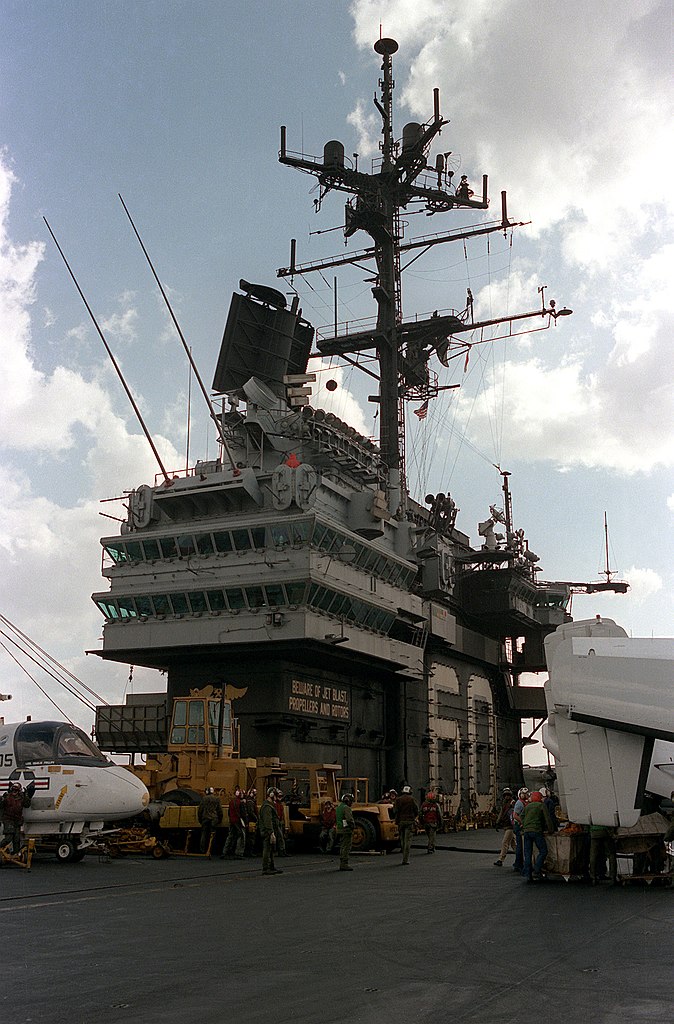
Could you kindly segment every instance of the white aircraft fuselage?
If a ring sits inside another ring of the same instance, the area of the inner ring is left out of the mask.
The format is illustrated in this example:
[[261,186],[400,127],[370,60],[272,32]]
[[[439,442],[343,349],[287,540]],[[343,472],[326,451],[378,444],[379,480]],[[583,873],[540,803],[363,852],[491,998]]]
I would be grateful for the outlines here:
[[6,793],[11,783],[18,782],[25,788],[32,782],[36,788],[31,804],[24,812],[24,830],[27,837],[68,835],[84,837],[102,830],[107,823],[128,819],[141,812],[149,803],[149,795],[143,783],[124,767],[116,764],[104,755],[82,730],[68,723],[51,721],[0,724],[0,795]]
[[671,696],[674,667],[674,638],[632,638],[612,620],[598,617],[562,625],[544,640],[549,677],[544,686],[549,719],[543,729],[543,743],[554,756],[560,799],[570,819],[577,823],[629,828],[637,824],[647,792],[668,799],[674,788],[674,703]]

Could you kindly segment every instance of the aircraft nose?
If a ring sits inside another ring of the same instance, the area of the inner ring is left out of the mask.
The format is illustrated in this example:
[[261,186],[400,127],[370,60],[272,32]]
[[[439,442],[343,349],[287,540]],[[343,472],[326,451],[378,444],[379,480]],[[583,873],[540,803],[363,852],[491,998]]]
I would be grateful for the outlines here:
[[146,808],[149,802],[149,793],[144,783],[123,766],[108,769],[115,780],[119,799],[124,806],[124,815],[129,816],[140,812]]

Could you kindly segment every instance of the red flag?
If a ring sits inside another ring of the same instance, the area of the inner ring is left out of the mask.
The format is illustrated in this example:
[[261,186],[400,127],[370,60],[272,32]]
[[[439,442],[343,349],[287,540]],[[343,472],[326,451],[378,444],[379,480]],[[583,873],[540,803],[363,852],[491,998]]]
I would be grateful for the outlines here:
[[413,410],[415,415],[421,420],[425,419],[428,413],[429,401],[427,400],[417,409]]
[[464,366],[464,373],[467,372],[469,361],[470,349],[468,348],[466,352],[466,356]]

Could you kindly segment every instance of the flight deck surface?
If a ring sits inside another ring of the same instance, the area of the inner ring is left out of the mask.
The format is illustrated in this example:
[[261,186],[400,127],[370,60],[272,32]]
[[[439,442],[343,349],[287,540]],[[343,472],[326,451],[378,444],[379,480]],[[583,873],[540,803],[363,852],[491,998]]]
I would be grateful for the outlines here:
[[669,951],[674,890],[655,886],[595,887],[557,880],[528,886],[513,870],[510,856],[502,869],[493,865],[502,834],[480,831],[438,836],[438,853],[427,856],[422,836],[416,839],[407,871],[402,870],[400,853],[352,855],[353,873],[339,873],[337,856],[299,854],[277,861],[284,874],[263,877],[259,859],[239,861],[137,857],[108,860],[90,854],[80,864],[62,865],[46,855],[35,858],[31,872],[7,867],[0,872],[0,918],[2,935],[1,1018],[43,1024],[223,1024],[285,1024],[409,1024],[450,1021],[454,1024],[499,1024],[541,1019],[545,1024],[671,1022],[674,990]]

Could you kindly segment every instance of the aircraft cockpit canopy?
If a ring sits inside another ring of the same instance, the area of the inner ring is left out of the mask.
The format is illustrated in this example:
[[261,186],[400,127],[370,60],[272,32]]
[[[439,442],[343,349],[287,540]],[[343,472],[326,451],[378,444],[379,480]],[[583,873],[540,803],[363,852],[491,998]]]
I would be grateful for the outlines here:
[[95,767],[106,766],[111,763],[81,729],[73,725],[56,722],[26,722],[17,727],[14,739],[16,762],[19,767],[46,762],[73,765],[85,765]]

